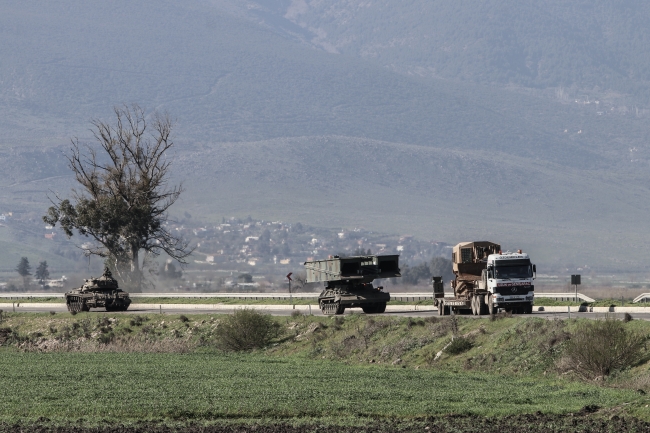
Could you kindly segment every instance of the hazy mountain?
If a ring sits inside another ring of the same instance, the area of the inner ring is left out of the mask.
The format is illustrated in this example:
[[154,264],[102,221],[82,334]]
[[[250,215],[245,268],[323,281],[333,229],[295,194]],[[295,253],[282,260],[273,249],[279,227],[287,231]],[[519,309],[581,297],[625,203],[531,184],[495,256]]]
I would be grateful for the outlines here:
[[650,76],[650,46],[648,42],[650,23],[650,4],[641,0],[614,1],[610,0],[576,1],[548,0],[487,0],[479,3],[467,0],[423,0],[397,3],[389,0],[366,1],[336,0],[327,2],[303,0],[252,0],[240,3],[248,16],[291,38],[298,38],[323,50],[372,60],[395,71],[414,75],[486,83],[513,84],[529,87],[543,88],[560,86],[601,94],[612,91],[628,94],[648,103]]
[[65,192],[73,185],[62,155],[71,136],[87,139],[90,118],[110,119],[112,105],[136,102],[151,109],[168,110],[177,120],[174,174],[188,189],[178,207],[207,220],[235,214],[344,227],[360,226],[392,233],[407,233],[448,242],[484,238],[537,253],[539,264],[593,265],[602,270],[646,270],[649,159],[647,124],[650,110],[645,108],[648,6],[639,2],[534,2],[490,1],[480,4],[460,1],[350,2],[213,0],[112,2],[62,0],[56,3],[6,1],[0,5],[0,154],[4,169],[0,176],[0,207],[37,216],[47,208],[46,190]]

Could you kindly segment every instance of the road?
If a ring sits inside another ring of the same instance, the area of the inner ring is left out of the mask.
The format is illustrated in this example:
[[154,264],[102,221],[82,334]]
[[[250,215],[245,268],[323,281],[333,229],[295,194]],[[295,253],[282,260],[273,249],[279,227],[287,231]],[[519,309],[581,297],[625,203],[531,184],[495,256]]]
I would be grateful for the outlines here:
[[[144,314],[148,313],[175,314],[225,314],[230,313],[236,309],[247,308],[257,308],[266,313],[276,316],[288,316],[297,311],[306,314],[310,314],[309,305],[296,305],[294,310],[291,306],[271,305],[220,305],[182,304],[133,304],[127,312],[112,312],[111,315],[120,314]],[[531,316],[548,319],[561,319],[581,317],[593,319],[602,318],[607,315],[619,318],[623,318],[624,312],[596,312],[538,311],[534,311]],[[424,306],[418,306],[418,310],[413,310],[414,306],[389,306],[386,312],[379,316],[412,317],[421,318],[438,315],[437,309]],[[15,308],[15,312],[47,312],[52,311],[58,313],[68,312],[64,303],[52,304],[24,303]],[[650,320],[650,312],[641,312],[635,311],[630,313],[635,319]],[[14,311],[13,305],[0,303],[0,308],[7,312]],[[344,315],[357,314],[362,314],[361,309],[347,309]],[[321,311],[312,305],[311,314],[321,316]],[[102,309],[91,309],[91,313],[103,314],[107,313]],[[482,319],[489,318],[489,316],[483,316],[479,317],[468,315],[463,317]]]

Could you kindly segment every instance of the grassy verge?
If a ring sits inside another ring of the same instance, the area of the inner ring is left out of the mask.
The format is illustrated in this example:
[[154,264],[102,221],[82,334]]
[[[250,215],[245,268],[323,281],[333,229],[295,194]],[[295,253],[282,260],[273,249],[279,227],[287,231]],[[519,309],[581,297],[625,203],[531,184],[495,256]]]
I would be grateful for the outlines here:
[[608,307],[612,306],[617,307],[643,307],[647,306],[650,307],[650,304],[644,303],[633,303],[631,299],[626,299],[622,301],[619,299],[608,299],[598,300],[595,302],[591,303],[568,301],[562,301],[549,298],[535,298],[534,306],[578,306],[583,304],[588,306],[597,307]]
[[[134,303],[147,304],[216,304],[239,305],[318,305],[317,298],[295,298],[291,301],[287,298],[264,298],[260,297],[256,298],[252,295],[248,298],[231,298],[211,297],[209,298],[139,297],[135,294],[130,297]],[[0,302],[31,303],[65,303],[65,298],[49,297],[28,297],[30,298],[0,299]],[[624,301],[612,299],[607,299],[591,303],[587,303],[588,306],[605,307],[615,306],[636,307],[650,306],[649,304],[639,303],[632,303],[630,299]],[[583,302],[563,301],[547,298],[535,298],[535,306],[578,306]],[[388,305],[409,305],[432,306],[432,300],[410,301],[400,301],[392,300]]]
[[[226,354],[215,349],[222,316],[149,314],[140,316],[91,312],[76,314],[9,313],[0,325],[0,385],[8,397],[0,400],[0,423],[48,418],[57,423],[80,419],[88,423],[137,420],[180,421],[262,419],[325,423],[362,423],[372,420],[410,420],[435,415],[503,416],[541,411],[546,414],[576,412],[585,407],[597,408],[602,415],[627,414],[650,420],[648,361],[650,354],[646,349],[643,360],[632,368],[595,381],[580,381],[563,362],[563,347],[582,320],[551,320],[501,315],[492,320],[457,317],[417,319],[356,314],[333,318],[299,315],[274,319],[285,329],[283,335],[265,350],[243,354]],[[650,323],[634,319],[624,325],[642,335],[650,334]],[[452,351],[448,345],[454,336],[458,343]]]

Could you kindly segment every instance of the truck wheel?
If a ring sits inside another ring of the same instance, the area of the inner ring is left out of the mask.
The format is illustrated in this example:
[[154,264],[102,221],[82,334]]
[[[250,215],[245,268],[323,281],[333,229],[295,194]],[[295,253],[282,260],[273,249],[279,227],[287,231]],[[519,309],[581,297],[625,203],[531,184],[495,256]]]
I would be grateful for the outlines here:
[[490,315],[493,315],[495,312],[494,303],[493,305],[492,294],[488,295],[488,311]]
[[362,309],[365,314],[375,314],[377,309],[377,304],[373,303],[372,304],[368,304],[362,305]]
[[444,306],[443,301],[439,301],[437,306],[438,310],[438,314],[439,316],[443,316],[444,314]]
[[531,305],[524,307],[524,313],[527,314],[532,314],[533,309],[533,305],[531,303]]
[[487,305],[485,305],[485,298],[482,296],[484,295],[480,295],[476,297],[476,307],[477,315],[480,316],[484,316],[487,311]]
[[477,315],[477,297],[474,295],[473,294],[471,301],[471,309],[472,315]]
[[84,312],[88,312],[90,311],[90,307],[87,305],[85,301],[82,301],[81,307],[81,311]]
[[375,313],[380,314],[385,312],[387,304],[384,302],[380,303],[377,303],[376,305],[377,307]]
[[341,315],[344,313],[345,309],[345,307],[341,305],[339,304],[341,303],[335,303],[335,315]]

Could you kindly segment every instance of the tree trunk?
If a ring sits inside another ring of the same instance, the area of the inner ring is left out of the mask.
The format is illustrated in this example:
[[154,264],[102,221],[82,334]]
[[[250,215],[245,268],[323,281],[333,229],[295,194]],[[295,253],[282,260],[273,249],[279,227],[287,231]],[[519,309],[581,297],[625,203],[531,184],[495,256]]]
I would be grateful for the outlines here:
[[129,289],[130,291],[139,293],[142,292],[142,273],[140,268],[139,259],[139,249],[137,245],[132,244],[131,249],[130,278],[130,285]]

